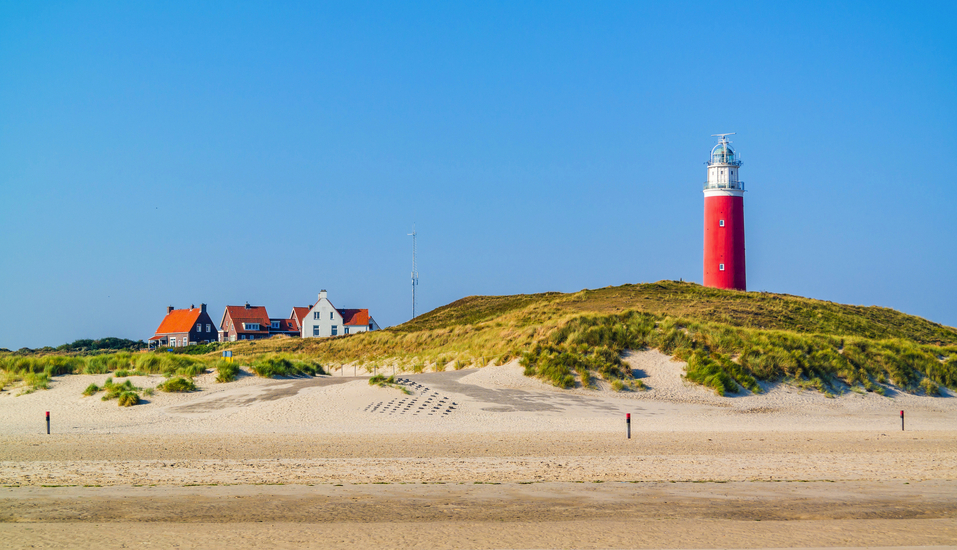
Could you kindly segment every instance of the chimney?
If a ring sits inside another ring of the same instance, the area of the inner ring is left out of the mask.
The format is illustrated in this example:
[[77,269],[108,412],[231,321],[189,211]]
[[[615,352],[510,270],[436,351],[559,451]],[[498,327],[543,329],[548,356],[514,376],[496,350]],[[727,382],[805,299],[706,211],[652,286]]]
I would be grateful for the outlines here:
[[319,296],[318,294],[319,300],[325,299],[327,294],[327,291],[324,289],[322,289],[319,294]]
[[190,310],[195,309],[195,305],[193,304],[190,305]]
[[167,314],[171,313],[174,309],[174,307],[172,306],[168,306],[167,310]]
[[245,309],[250,309],[250,305],[247,301],[245,304]]
[[204,314],[206,311],[206,306],[208,306],[204,303],[200,306],[201,308],[201,310]]

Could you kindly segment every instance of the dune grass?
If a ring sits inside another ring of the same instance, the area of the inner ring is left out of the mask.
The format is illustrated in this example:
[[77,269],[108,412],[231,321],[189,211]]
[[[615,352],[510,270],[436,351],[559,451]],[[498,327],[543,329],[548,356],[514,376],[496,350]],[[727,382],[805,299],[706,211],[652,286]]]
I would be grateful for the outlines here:
[[132,406],[140,403],[141,399],[139,393],[143,389],[133,385],[131,381],[127,380],[122,383],[115,383],[111,377],[106,380],[101,388],[95,384],[90,384],[83,392],[83,396],[92,396],[102,391],[106,392],[100,399],[106,401],[117,399],[119,406],[124,407]]
[[220,383],[225,383],[235,381],[239,375],[240,367],[234,363],[221,360],[210,366],[216,369],[217,373],[216,381]]
[[286,377],[314,376],[318,374],[325,374],[325,372],[319,364],[314,362],[298,359],[293,359],[283,356],[274,355],[263,357],[252,362],[250,367],[258,376],[267,378]]
[[407,395],[411,395],[412,392],[407,388],[400,384],[398,384],[394,376],[375,375],[369,379],[369,384],[372,385],[382,387],[389,387],[397,389]]
[[169,393],[181,393],[198,391],[198,389],[194,382],[190,379],[185,377],[178,376],[169,379],[166,381],[156,386],[158,390]]
[[[717,290],[683,282],[663,281],[656,283],[603,288],[567,294],[555,293],[494,297],[468,297],[418,317],[398,327],[331,338],[287,338],[217,344],[207,356],[163,352],[102,354],[89,356],[28,356],[0,353],[0,387],[24,386],[26,373],[47,374],[47,378],[67,373],[133,371],[189,378],[214,367],[219,381],[234,379],[239,367],[220,365],[219,349],[231,348],[238,365],[249,365],[259,377],[298,376],[325,373],[319,364],[331,367],[386,365],[413,372],[502,364],[518,357],[526,373],[561,387],[594,387],[599,379],[622,391],[644,387],[620,358],[625,350],[657,349],[687,363],[686,378],[724,395],[762,392],[762,383],[783,382],[830,394],[852,391],[886,393],[891,384],[907,392],[938,396],[944,387],[957,391],[957,329],[885,308],[844,305],[779,294]],[[44,378],[32,378],[36,388],[44,388]]]

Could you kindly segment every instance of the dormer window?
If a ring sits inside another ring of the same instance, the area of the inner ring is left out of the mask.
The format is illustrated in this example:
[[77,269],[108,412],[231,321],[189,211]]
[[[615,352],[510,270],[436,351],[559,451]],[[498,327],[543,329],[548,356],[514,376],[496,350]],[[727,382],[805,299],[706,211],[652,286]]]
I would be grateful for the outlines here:
[[271,328],[274,329],[279,329],[280,327],[280,322],[278,321],[271,321]]
[[721,219],[723,220],[719,220],[719,227],[724,227],[725,225],[725,220]]
[[260,329],[260,324],[258,323],[243,323],[243,329],[247,331],[259,331]]

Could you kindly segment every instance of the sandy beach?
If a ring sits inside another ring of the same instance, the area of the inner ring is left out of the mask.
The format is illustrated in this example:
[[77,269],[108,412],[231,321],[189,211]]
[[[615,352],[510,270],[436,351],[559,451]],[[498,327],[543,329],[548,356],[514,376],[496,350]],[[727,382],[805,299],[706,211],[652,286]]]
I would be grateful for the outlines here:
[[[892,392],[885,396],[851,393],[833,398],[787,386],[767,386],[764,394],[721,397],[681,379],[682,365],[654,351],[631,354],[627,359],[649,387],[649,391],[616,393],[607,388],[559,390],[523,376],[518,365],[400,376],[409,392],[370,386],[361,369],[347,368],[328,377],[268,380],[247,375],[232,383],[216,384],[211,373],[197,378],[199,393],[156,394],[131,409],[81,394],[89,382],[102,383],[105,374],[56,377],[48,390],[18,397],[15,390],[0,393],[0,538],[10,547],[232,547],[258,544],[275,547],[530,548],[894,547],[954,545],[957,540],[957,400],[951,395],[935,398]],[[136,386],[154,387],[163,377],[131,377]],[[632,414],[632,439],[625,438],[625,413]],[[52,434],[45,434],[44,412],[52,411]],[[906,430],[901,432],[899,410],[905,410]]]

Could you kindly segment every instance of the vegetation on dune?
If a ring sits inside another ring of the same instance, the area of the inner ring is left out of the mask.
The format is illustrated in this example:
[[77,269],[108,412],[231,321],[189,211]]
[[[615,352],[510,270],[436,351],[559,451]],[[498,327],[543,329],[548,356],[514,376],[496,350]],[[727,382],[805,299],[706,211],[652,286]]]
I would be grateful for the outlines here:
[[369,379],[369,384],[372,385],[382,387],[391,387],[399,390],[408,396],[412,393],[409,389],[399,384],[396,380],[394,376],[375,375]]
[[786,382],[828,393],[852,390],[885,392],[890,382],[907,391],[932,395],[942,387],[956,389],[957,333],[955,329],[885,308],[844,305],[786,295],[718,290],[689,283],[667,282],[606,288],[569,294],[553,293],[499,297],[469,297],[423,315],[399,327],[329,339],[286,339],[231,344],[236,355],[278,353],[315,358],[326,364],[392,364],[416,372],[453,366],[500,364],[519,356],[526,373],[547,380],[560,387],[591,386],[602,379],[618,390],[643,388],[620,358],[624,350],[656,349],[688,363],[687,379],[725,394],[762,391],[759,381]]
[[[390,329],[321,339],[280,338],[177,348],[175,352],[51,354],[0,353],[0,387],[19,385],[30,391],[46,387],[51,377],[69,373],[148,373],[189,378],[214,367],[220,382],[235,380],[241,365],[249,365],[258,376],[268,377],[325,374],[320,366],[392,365],[415,372],[500,364],[519,357],[526,374],[547,380],[559,387],[593,387],[601,380],[617,391],[643,388],[621,357],[625,350],[657,349],[687,363],[686,378],[722,394],[762,391],[762,382],[785,382],[827,393],[850,391],[886,393],[892,384],[905,391],[936,396],[943,388],[957,389],[957,330],[886,308],[844,305],[785,295],[720,290],[689,283],[666,281],[575,292],[465,298]],[[237,365],[224,362],[217,354],[223,348],[232,349]]]
[[240,369],[237,364],[223,360],[220,360],[211,366],[217,370],[216,382],[223,383],[231,382],[237,379]]
[[171,393],[193,392],[199,390],[191,379],[183,377],[173,377],[155,387],[161,391]]
[[320,365],[314,362],[310,361],[290,359],[282,356],[269,356],[256,360],[251,365],[251,369],[259,376],[267,378],[282,377],[314,376],[318,374],[326,374]]
[[[116,398],[119,406],[124,407],[132,406],[140,403],[141,399],[139,394],[143,389],[135,386],[128,380],[122,383],[115,383],[111,377],[106,379],[102,388],[94,384],[90,384],[83,393],[84,396],[92,396],[101,391],[106,393],[100,398],[105,402]],[[147,389],[144,393],[149,392]]]

